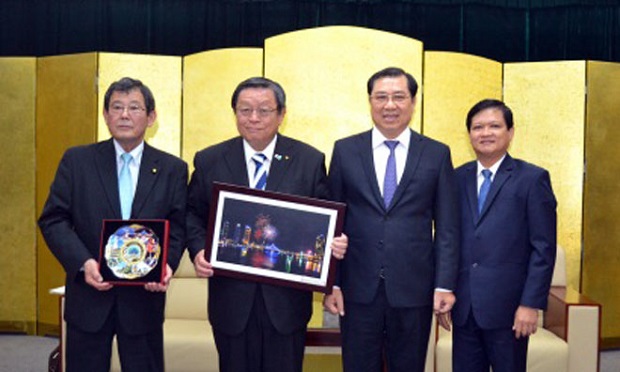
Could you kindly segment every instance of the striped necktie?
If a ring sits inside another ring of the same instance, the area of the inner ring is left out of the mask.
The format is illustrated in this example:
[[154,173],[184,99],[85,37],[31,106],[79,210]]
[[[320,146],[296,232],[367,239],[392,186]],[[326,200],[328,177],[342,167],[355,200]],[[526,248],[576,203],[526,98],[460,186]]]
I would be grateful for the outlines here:
[[252,156],[252,159],[256,165],[252,185],[252,187],[256,189],[265,190],[266,183],[267,179],[267,166],[266,162],[267,158],[263,153],[257,153]]

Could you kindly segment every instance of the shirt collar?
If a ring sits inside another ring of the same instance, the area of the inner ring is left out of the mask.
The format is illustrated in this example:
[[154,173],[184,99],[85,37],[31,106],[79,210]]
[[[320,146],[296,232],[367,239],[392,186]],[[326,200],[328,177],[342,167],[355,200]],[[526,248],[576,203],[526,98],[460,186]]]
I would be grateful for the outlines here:
[[[143,153],[144,147],[144,141],[141,141],[139,145],[129,152],[133,159],[136,164],[139,164]],[[120,161],[121,155],[126,152],[117,141],[116,139],[113,139],[117,161]]]
[[492,178],[496,175],[499,168],[506,156],[506,154],[504,154],[500,160],[499,160],[490,167],[489,168],[485,168],[480,162],[481,161],[477,161],[477,176],[481,175],[482,170],[487,169],[491,171],[492,173]]
[[277,133],[272,140],[267,146],[264,150],[260,151],[253,149],[249,143],[244,139],[243,140],[244,153],[246,162],[247,163],[251,162],[252,157],[255,153],[259,152],[265,155],[270,162],[272,160],[275,152],[275,148],[278,136]]
[[[384,145],[384,142],[388,140],[374,125],[371,132],[372,138],[372,146],[373,150],[377,149],[380,146]],[[411,129],[406,128],[400,135],[393,139],[399,141],[399,146],[404,146],[405,150],[409,150],[408,149],[410,143],[411,135]]]

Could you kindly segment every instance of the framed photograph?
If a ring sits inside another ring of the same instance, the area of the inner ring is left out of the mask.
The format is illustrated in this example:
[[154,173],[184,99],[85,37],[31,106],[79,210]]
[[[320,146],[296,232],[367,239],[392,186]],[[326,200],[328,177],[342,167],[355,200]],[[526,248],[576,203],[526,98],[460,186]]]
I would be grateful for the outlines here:
[[143,285],[149,282],[163,282],[167,258],[169,235],[169,222],[165,220],[139,220],[104,220],[102,226],[99,262],[99,269],[104,281],[117,285]]
[[330,293],[335,279],[335,265],[330,246],[334,237],[342,233],[345,204],[310,198],[248,188],[215,182],[214,184],[205,252],[206,259],[212,264],[216,275],[223,275],[241,279],[286,286],[306,290]]

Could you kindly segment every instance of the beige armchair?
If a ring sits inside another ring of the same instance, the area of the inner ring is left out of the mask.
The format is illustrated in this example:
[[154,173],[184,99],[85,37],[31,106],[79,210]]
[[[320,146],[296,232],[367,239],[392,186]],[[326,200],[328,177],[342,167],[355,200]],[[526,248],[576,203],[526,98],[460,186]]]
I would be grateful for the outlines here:
[[[209,372],[218,372],[218,357],[210,325],[207,316],[207,299],[208,293],[207,280],[196,277],[193,265],[186,250],[183,256],[181,262],[170,283],[167,293],[164,328],[164,348],[165,370],[169,372],[190,372],[194,371]],[[114,344],[111,371],[120,371],[120,365],[116,346]]]
[[[530,339],[529,343],[527,368],[528,372],[598,372],[599,363],[600,317],[601,306],[571,289],[566,287],[566,262],[564,250],[558,246],[556,262],[549,299],[548,310],[542,314],[538,330]],[[429,350],[429,355],[426,372],[451,372],[452,354],[452,334],[434,325]],[[432,340],[436,340],[436,346],[432,347]],[[433,359],[435,363],[433,370],[432,365]]]

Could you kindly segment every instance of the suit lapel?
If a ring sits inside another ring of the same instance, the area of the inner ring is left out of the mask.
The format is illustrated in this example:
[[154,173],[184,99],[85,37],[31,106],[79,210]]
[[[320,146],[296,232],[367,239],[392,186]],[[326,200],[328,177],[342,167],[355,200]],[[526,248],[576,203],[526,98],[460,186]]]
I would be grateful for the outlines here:
[[267,179],[266,190],[276,191],[279,189],[280,185],[284,178],[294,157],[292,142],[288,138],[278,134],[278,136],[274,152],[274,156],[271,160],[271,164],[269,168],[269,173]]
[[477,180],[477,162],[474,161],[466,166],[465,179],[465,188],[467,203],[469,207],[473,222],[479,221],[478,203]]
[[144,149],[141,161],[137,185],[132,207],[131,217],[134,218],[139,215],[149,195],[161,173],[160,155],[150,146],[145,141]]
[[480,219],[482,219],[490,208],[502,188],[512,175],[512,172],[514,168],[514,162],[512,158],[507,154],[500,166],[495,177],[494,178],[486,200],[482,210],[480,214]]
[[245,186],[249,187],[248,173],[243,146],[243,140],[241,137],[237,137],[231,143],[228,153],[225,157],[225,162],[230,176],[230,180],[233,184]]
[[105,192],[106,198],[111,207],[114,212],[116,218],[121,219],[121,212],[118,185],[118,178],[116,160],[116,156],[112,139],[99,144],[95,157],[96,167],[99,178]]
[[361,166],[367,179],[366,184],[370,185],[372,194],[377,205],[380,209],[385,209],[384,202],[378,183],[374,162],[372,143],[372,131],[368,131],[361,134],[358,138],[357,144],[358,156],[362,162]]
[[411,131],[411,135],[407,157],[405,168],[400,181],[395,191],[393,199],[388,209],[390,209],[397,204],[399,200],[403,195],[404,191],[409,183],[410,183],[419,163],[424,148],[423,137],[411,130],[407,129]]

